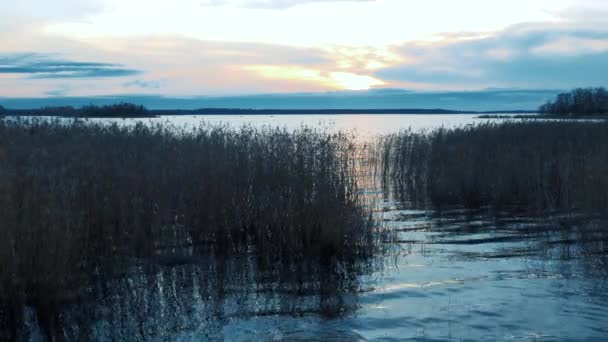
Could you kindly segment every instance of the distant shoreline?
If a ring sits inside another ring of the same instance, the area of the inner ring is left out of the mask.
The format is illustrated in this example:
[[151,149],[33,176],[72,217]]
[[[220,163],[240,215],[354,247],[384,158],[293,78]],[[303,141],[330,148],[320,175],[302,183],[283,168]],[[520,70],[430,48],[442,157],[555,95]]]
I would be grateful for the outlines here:
[[437,109],[250,109],[228,108],[202,108],[193,110],[177,109],[151,109],[147,110],[145,115],[102,116],[72,115],[57,113],[51,113],[42,109],[6,109],[2,114],[8,116],[50,116],[84,118],[151,118],[168,115],[316,115],[340,115],[371,114],[375,115],[386,114],[420,114],[424,115],[441,114],[525,114],[532,116],[538,112],[532,110],[472,111]]
[[527,115],[511,115],[513,116],[505,115],[480,115],[475,118],[480,119],[529,119],[533,120],[544,119],[556,119],[579,120],[607,120],[608,118],[606,115],[569,115],[565,116],[555,115],[529,114]]

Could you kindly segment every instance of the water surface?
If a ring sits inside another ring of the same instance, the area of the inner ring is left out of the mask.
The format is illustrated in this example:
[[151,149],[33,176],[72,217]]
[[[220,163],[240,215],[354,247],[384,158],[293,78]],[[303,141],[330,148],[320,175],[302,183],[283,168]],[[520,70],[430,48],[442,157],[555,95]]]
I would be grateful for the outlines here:
[[[602,341],[608,339],[608,235],[605,231],[605,222],[585,218],[567,217],[551,220],[514,217],[506,212],[496,216],[485,213],[456,210],[441,212],[411,209],[399,202],[386,200],[377,216],[398,233],[399,251],[387,260],[386,267],[362,280],[362,292],[357,299],[357,309],[335,318],[328,318],[318,313],[296,316],[288,314],[254,315],[229,319],[215,335],[219,339],[237,341],[260,340],[371,340],[386,341],[409,340],[440,341],[518,340],[531,341]],[[186,340],[197,337],[196,333],[183,336]]]
[[198,127],[201,123],[214,124],[221,124],[236,128],[246,125],[250,125],[254,127],[279,127],[291,130],[304,126],[315,127],[332,131],[348,131],[354,133],[361,138],[368,138],[374,135],[391,133],[407,129],[415,130],[462,126],[490,121],[495,121],[504,119],[477,119],[478,114],[436,114],[432,115],[414,114],[377,114],[372,115],[360,114],[352,115],[347,115],[197,115],[193,116],[187,115],[166,116],[150,119],[90,119],[95,122],[115,122],[125,124],[131,124],[135,122],[156,123],[169,123],[182,127]]

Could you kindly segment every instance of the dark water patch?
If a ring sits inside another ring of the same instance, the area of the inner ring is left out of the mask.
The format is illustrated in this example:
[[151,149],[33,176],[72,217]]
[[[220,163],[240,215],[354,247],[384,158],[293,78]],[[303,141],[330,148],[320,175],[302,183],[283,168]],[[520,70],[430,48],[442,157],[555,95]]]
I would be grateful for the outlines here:
[[490,311],[475,310],[471,310],[470,313],[474,315],[479,315],[485,317],[494,318],[503,317],[502,313]]
[[361,325],[360,328],[368,330],[379,330],[379,331],[392,329],[397,328],[419,328],[424,326],[422,322],[419,321],[413,317],[403,316],[397,317],[387,317],[381,318],[367,317],[363,323],[357,325]]
[[395,291],[385,291],[375,292],[368,295],[358,299],[362,303],[375,303],[379,301],[382,301],[394,299],[420,298],[424,298],[430,296],[426,291],[414,290],[397,290]]
[[316,330],[293,331],[282,333],[275,333],[270,336],[271,340],[300,341],[367,341],[364,337],[352,331],[336,330],[330,331],[315,329]]
[[[399,228],[397,228],[392,229],[392,231],[399,232],[404,232],[425,231],[429,231],[432,229],[432,225],[428,223],[418,224],[414,222],[408,222],[410,223],[404,226],[402,225],[401,224]],[[386,220],[389,222],[396,222],[393,220]]]
[[445,289],[445,291],[451,293],[451,294],[463,292],[463,291],[467,290],[466,288],[456,287],[449,287]]
[[455,240],[457,239],[449,240],[440,240],[438,241],[434,239],[426,243],[430,244],[445,245],[445,244],[454,245],[472,245],[492,243],[515,242],[524,240],[524,238],[520,236],[496,236],[498,237],[482,238],[471,239]]
[[595,326],[591,326],[588,328],[596,332],[604,334],[608,334],[608,328],[603,328]]
[[494,259],[499,259],[520,258],[536,256],[538,254],[536,253],[531,251],[525,250],[512,250],[510,251],[500,251],[481,254],[482,259],[483,258]]
[[473,324],[471,325],[469,325],[470,328],[482,331],[491,331],[496,327],[492,325],[491,325]]
[[442,338],[422,337],[409,337],[411,338],[406,338],[402,339],[405,341],[422,342],[444,342],[453,340],[454,339],[450,337]]
[[416,244],[424,244],[428,243],[426,241],[418,240],[405,240],[397,239],[395,240],[387,243],[403,244],[407,245]]
[[440,317],[425,317],[418,320],[421,324],[425,325],[429,325],[440,324],[449,322],[449,319]]

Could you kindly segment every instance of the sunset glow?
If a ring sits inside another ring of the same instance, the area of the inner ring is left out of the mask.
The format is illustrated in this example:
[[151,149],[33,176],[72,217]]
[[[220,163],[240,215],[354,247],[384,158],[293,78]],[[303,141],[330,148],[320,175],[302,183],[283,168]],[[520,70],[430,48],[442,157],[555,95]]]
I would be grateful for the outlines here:
[[[158,0],[84,0],[76,5],[67,0],[50,3],[37,0],[24,0],[16,4],[5,2],[0,5],[0,78],[1,96],[83,96],[125,94],[153,94],[177,96],[364,90],[376,88],[407,88],[413,90],[470,90],[490,88],[559,88],[565,85],[600,85],[594,72],[573,81],[567,75],[583,65],[602,67],[601,56],[608,53],[608,3],[588,0],[503,0],[495,1],[475,0],[414,2],[401,0],[323,0],[257,1],[252,0],[220,1],[181,0],[169,2]],[[551,66],[562,73],[539,69],[535,65]],[[539,71],[531,83],[529,67]],[[41,69],[41,62],[52,66]]]

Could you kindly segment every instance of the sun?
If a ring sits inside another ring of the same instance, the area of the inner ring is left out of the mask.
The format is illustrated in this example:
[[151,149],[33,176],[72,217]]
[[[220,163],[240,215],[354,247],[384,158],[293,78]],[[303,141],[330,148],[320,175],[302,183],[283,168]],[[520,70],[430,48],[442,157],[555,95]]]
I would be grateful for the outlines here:
[[343,72],[331,72],[330,77],[336,84],[340,88],[347,90],[367,90],[374,86],[384,85],[385,83],[382,81],[373,77],[369,76]]
[[267,79],[280,79],[294,81],[305,81],[317,84],[324,87],[342,90],[367,90],[375,86],[385,85],[385,81],[369,76],[346,72],[325,72],[319,69],[307,68],[296,66],[257,65],[250,65],[243,68],[244,70],[253,72]]

